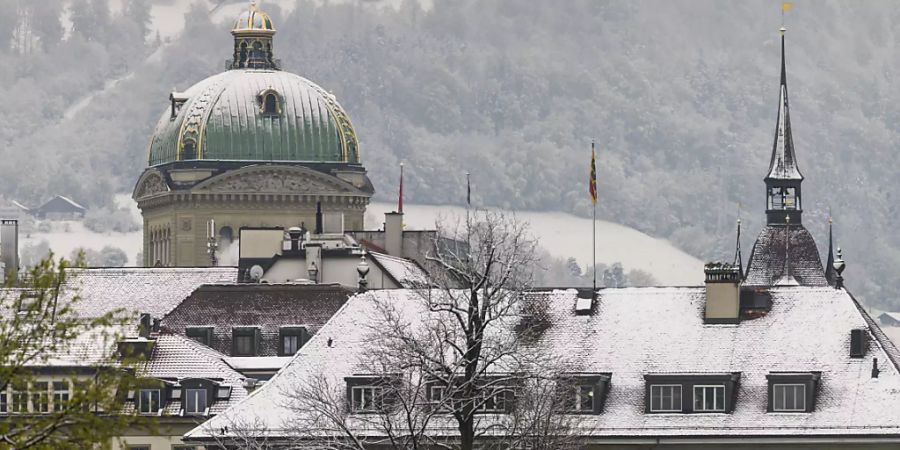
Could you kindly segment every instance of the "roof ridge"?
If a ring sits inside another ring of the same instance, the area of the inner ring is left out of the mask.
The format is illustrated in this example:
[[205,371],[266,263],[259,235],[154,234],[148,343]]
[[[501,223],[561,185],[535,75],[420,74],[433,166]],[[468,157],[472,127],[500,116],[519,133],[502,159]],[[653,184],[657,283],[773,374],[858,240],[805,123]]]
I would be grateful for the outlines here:
[[873,318],[868,313],[861,304],[849,290],[843,289],[851,299],[870,330],[885,354],[900,374],[900,351],[894,343],[884,332]]
[[214,365],[220,366],[219,369],[226,368],[233,373],[230,374],[236,375],[235,379],[239,381],[246,378],[235,369],[228,364],[225,360],[226,356],[214,349],[191,339],[176,333],[170,333],[161,333],[158,337],[173,337],[182,344],[191,347],[199,353],[208,362]]

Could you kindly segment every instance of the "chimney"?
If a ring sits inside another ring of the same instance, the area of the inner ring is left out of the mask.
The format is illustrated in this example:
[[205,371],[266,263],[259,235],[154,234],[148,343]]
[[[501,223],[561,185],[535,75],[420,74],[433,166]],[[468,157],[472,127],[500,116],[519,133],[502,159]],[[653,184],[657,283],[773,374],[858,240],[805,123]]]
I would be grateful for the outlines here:
[[704,267],[705,277],[706,295],[704,319],[704,323],[711,324],[727,324],[740,323],[740,290],[741,274],[737,266],[729,264],[717,263],[709,263]]
[[4,267],[3,280],[11,280],[13,283],[17,279],[19,266],[18,247],[18,221],[11,219],[2,219],[0,222],[0,262],[2,262]]
[[140,316],[139,333],[139,337],[144,338],[149,338],[151,332],[152,324],[152,319],[150,314],[146,313],[142,313]]
[[320,201],[316,203],[315,227],[314,234],[323,234],[323,217],[322,212],[321,203]]
[[403,257],[403,213],[397,212],[389,212],[385,214],[384,230],[385,232],[385,249],[390,256]]

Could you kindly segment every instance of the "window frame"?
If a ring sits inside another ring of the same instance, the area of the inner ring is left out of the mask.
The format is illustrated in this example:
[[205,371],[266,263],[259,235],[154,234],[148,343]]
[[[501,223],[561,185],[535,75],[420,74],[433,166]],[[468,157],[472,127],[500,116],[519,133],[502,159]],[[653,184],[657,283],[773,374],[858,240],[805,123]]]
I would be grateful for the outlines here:
[[185,336],[193,341],[209,347],[211,347],[213,339],[213,333],[214,327],[210,326],[189,326],[185,328]]
[[[157,388],[142,388],[137,393],[137,410],[140,415],[159,415],[163,408],[162,405],[162,390]],[[144,393],[146,392],[151,394],[149,401],[152,408],[153,403],[152,393],[156,392],[156,409],[149,408],[146,412],[144,409]]]
[[[259,356],[259,350],[260,342],[259,329],[256,327],[232,327],[232,356],[239,357],[246,357]],[[251,348],[249,352],[238,352],[238,338],[247,338],[248,336],[250,340],[250,346]]]
[[[717,413],[715,412],[724,413],[725,411],[725,404],[727,387],[723,384],[696,384],[692,386],[693,392],[693,412]],[[706,409],[706,395],[708,389],[712,389],[713,395],[713,409]],[[701,390],[702,395],[699,403],[701,407],[697,408],[698,402],[698,389]],[[719,408],[717,400],[721,400],[721,408]],[[721,397],[719,397],[719,389],[721,389]]]
[[[182,410],[183,410],[185,416],[202,416],[206,415],[210,406],[209,398],[209,389],[205,387],[189,387],[185,388],[182,396],[183,406]],[[194,397],[195,409],[193,411],[189,411],[188,407],[192,392],[193,393],[198,394],[203,393],[203,408],[195,408],[200,403],[197,401],[199,397]]]
[[[804,383],[773,383],[772,387],[773,391],[772,397],[773,405],[773,412],[806,412],[807,408],[806,401],[806,393],[807,385]],[[786,388],[792,388],[793,392],[794,404],[796,406],[799,399],[801,408],[786,408],[787,403]],[[782,396],[782,407],[778,408],[778,393],[779,387],[783,389]],[[798,397],[798,387],[801,394]]]
[[[394,392],[390,390],[391,386],[396,384],[399,380],[399,375],[359,375],[355,376],[345,377],[346,391],[346,403],[348,410],[351,414],[378,414],[390,409],[393,401]],[[366,389],[372,389],[372,400],[377,399],[380,404],[372,408],[361,408],[357,407],[355,392],[365,392]]]
[[[278,352],[279,356],[294,356],[305,344],[309,340],[307,329],[301,326],[286,326],[279,329],[279,335]],[[285,339],[291,337],[296,338],[296,350],[293,352],[288,352],[285,343]]]
[[[683,411],[684,399],[684,392],[683,385],[675,383],[665,384],[652,384],[649,386],[650,394],[649,411],[653,413],[671,413],[675,412],[680,413]],[[656,396],[653,395],[654,388],[658,388],[661,391],[658,397],[660,400],[660,408],[664,402],[664,388],[673,388],[670,393],[671,399],[671,408],[667,409],[659,408],[654,408],[653,404],[653,400]],[[675,398],[675,388],[677,388],[678,394],[678,404],[676,409],[674,402]]]
[[9,413],[9,406],[7,394],[8,390],[5,386],[3,389],[0,389],[0,415],[5,415]]
[[[560,393],[560,400],[562,408],[565,414],[600,414],[603,410],[610,385],[611,373],[575,373],[564,375],[558,382]],[[590,387],[593,392],[588,394],[591,398],[591,408],[587,409],[581,409],[581,393],[584,387]]]
[[[729,414],[734,411],[741,373],[736,371],[731,373],[721,373],[645,374],[645,413],[650,414],[668,413],[697,414]],[[681,385],[681,410],[674,409],[666,410],[653,408],[653,396],[651,387],[657,385]],[[704,408],[697,408],[695,397],[698,391],[694,388],[715,387],[724,387],[724,409],[709,410]]]
[[[53,381],[51,385],[52,395],[51,399],[52,401],[52,412],[61,412],[68,403],[71,397],[71,387],[68,381],[64,380],[65,381]],[[60,388],[60,386],[65,386],[65,389]]]
[[[809,413],[815,410],[816,399],[819,386],[821,382],[821,372],[772,372],[767,375],[768,385],[767,413],[788,414]],[[775,409],[775,387],[785,385],[803,385],[804,389],[803,403],[804,409]]]
[[29,413],[29,406],[30,398],[27,386],[15,386],[11,384],[10,385],[9,414],[25,414]]
[[29,391],[31,404],[31,412],[37,414],[47,414],[51,412],[50,397],[50,382],[46,381],[32,381]]

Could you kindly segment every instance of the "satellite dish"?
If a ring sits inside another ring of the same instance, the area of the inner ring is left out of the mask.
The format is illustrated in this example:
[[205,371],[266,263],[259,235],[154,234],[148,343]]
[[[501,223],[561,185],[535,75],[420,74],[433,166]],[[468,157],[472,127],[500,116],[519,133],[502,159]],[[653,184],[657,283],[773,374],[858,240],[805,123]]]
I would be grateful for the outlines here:
[[251,281],[256,282],[260,281],[264,274],[264,269],[259,265],[254,265],[249,269],[249,274]]

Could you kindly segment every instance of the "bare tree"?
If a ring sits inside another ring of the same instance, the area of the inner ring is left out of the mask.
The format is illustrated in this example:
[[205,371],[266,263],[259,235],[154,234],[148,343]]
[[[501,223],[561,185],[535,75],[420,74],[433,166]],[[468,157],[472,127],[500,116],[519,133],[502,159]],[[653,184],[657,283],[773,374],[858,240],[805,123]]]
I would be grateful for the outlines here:
[[[374,295],[376,315],[370,322],[366,350],[357,365],[376,376],[372,397],[365,400],[374,407],[365,415],[353,410],[346,386],[323,373],[308,378],[282,393],[286,407],[297,414],[287,420],[283,429],[297,430],[291,445],[301,447],[303,442],[316,442],[315,448],[360,450],[373,447],[399,449],[507,449],[511,448],[562,449],[577,445],[573,432],[578,424],[566,413],[559,377],[550,374],[561,373],[558,362],[535,345],[552,320],[547,313],[547,296],[530,292],[536,247],[524,224],[501,214],[483,212],[471,215],[451,228],[441,226],[428,256],[430,277],[410,298],[397,299],[388,294]],[[410,302],[417,303],[410,314]]]

